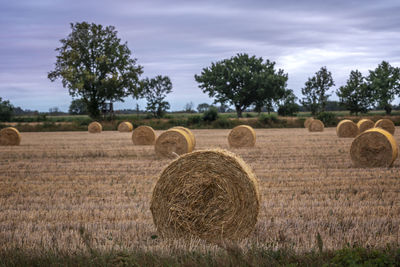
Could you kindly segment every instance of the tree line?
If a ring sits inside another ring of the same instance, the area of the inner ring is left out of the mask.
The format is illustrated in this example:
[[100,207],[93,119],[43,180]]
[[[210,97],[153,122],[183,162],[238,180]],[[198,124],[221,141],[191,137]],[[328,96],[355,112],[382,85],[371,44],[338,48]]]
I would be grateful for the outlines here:
[[[132,54],[126,43],[121,42],[114,27],[110,26],[104,27],[98,24],[84,22],[80,23],[71,23],[71,33],[65,38],[60,40],[61,46],[56,48],[57,56],[54,70],[48,72],[48,78],[52,81],[60,79],[63,85],[74,99],[71,104],[70,113],[86,112],[93,118],[98,118],[101,114],[101,107],[108,102],[123,101],[128,95],[136,99],[145,98],[147,103],[146,110],[158,118],[163,116],[171,106],[165,99],[168,94],[172,92],[172,82],[168,76],[158,75],[152,78],[139,78],[143,73],[143,66],[137,64],[137,59],[131,57]],[[287,88],[288,74],[282,69],[277,69],[275,62],[243,53],[217,62],[212,62],[210,66],[203,68],[200,74],[193,75],[200,89],[210,97],[214,99],[214,104],[219,104],[221,108],[233,107],[238,117],[242,117],[243,112],[250,108],[259,113],[263,111],[271,112],[277,109],[279,115],[292,115],[298,112],[303,107],[314,115],[325,111],[332,88],[335,84],[330,71],[324,66],[305,82],[304,86],[301,90],[303,96],[300,100],[302,107],[297,102],[298,100],[292,89]],[[353,114],[364,113],[373,108],[383,109],[390,115],[393,108],[391,104],[395,97],[400,95],[400,72],[399,68],[391,66],[387,61],[382,61],[375,70],[370,70],[369,75],[365,77],[357,69],[351,72],[345,85],[340,87],[336,91],[341,106]],[[0,100],[0,111],[7,111],[12,110],[10,102]],[[184,108],[191,111],[193,104],[188,103]],[[199,105],[198,111],[205,109]]]
[[[52,81],[60,78],[64,87],[68,88],[71,96],[80,98],[87,108],[88,113],[95,118],[100,115],[100,106],[107,101],[124,101],[124,98],[130,95],[135,99],[146,98],[147,104],[146,110],[152,113],[155,117],[161,117],[171,106],[165,99],[167,95],[172,92],[172,82],[168,76],[157,75],[153,78],[139,79],[144,70],[131,56],[131,52],[126,43],[121,43],[113,26],[104,27],[100,25],[83,22],[71,24],[71,32],[67,38],[61,40],[62,46],[56,49],[58,54],[54,70],[48,73],[48,78]],[[300,108],[292,89],[287,88],[288,74],[281,69],[276,69],[274,62],[246,54],[238,54],[228,59],[211,63],[210,67],[203,68],[202,73],[194,76],[201,90],[222,106],[227,104],[234,107],[238,117],[242,117],[242,112],[252,106],[259,114],[264,107],[270,113],[276,105],[280,115],[291,115],[298,112]],[[389,115],[392,109],[391,103],[400,92],[400,68],[392,67],[388,62],[384,61],[374,70],[369,70],[369,77],[363,77],[358,70],[352,71],[346,85],[340,87],[336,92],[343,107],[356,114],[366,112],[373,107],[383,108]],[[302,91],[303,97],[299,102],[314,115],[325,111],[331,87],[335,85],[331,72],[324,66],[306,81]]]

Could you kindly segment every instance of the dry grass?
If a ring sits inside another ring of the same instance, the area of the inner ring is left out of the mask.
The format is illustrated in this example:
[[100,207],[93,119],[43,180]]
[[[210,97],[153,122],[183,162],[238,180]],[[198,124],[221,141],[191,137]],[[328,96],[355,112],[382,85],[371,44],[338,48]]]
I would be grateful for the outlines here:
[[[0,250],[18,246],[28,250],[55,248],[68,252],[85,249],[91,247],[102,250],[123,248],[130,249],[140,248],[146,251],[172,252],[180,249],[204,251],[217,248],[197,240],[185,244],[180,241],[163,240],[154,237],[157,233],[153,224],[150,209],[152,189],[160,172],[170,159],[156,159],[154,147],[136,146],[132,144],[130,133],[104,132],[100,135],[92,135],[86,132],[63,132],[59,133],[21,133],[23,141],[19,147],[1,147],[0,160]],[[257,138],[256,146],[250,149],[230,149],[243,158],[253,169],[259,180],[261,199],[260,213],[255,232],[238,245],[244,249],[253,245],[274,248],[292,248],[297,251],[307,251],[317,248],[317,236],[321,237],[324,248],[333,249],[340,248],[347,244],[358,244],[363,246],[384,247],[388,244],[399,246],[400,236],[400,161],[396,160],[392,168],[357,169],[353,167],[349,153],[351,139],[337,139],[334,128],[326,128],[324,132],[310,133],[305,129],[274,129],[256,130]],[[226,139],[230,130],[192,130],[196,136],[198,149],[214,147],[229,149]],[[399,143],[400,137],[398,130],[395,138]]]

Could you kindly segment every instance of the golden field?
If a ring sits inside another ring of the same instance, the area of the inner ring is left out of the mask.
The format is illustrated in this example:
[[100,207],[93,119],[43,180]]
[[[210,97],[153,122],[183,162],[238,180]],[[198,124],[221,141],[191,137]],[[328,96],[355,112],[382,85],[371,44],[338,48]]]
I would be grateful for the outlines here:
[[[214,250],[218,247],[196,240],[189,243],[158,238],[149,207],[153,188],[162,169],[170,160],[156,158],[153,146],[133,146],[130,133],[108,132],[97,134],[82,132],[22,133],[22,144],[17,147],[0,147],[0,251],[17,247],[28,250],[54,249],[71,253],[89,248],[102,250],[119,249],[141,249],[147,251],[168,251],[180,249]],[[255,231],[238,245],[243,248],[254,246],[273,248],[290,248],[296,251],[308,251],[317,248],[317,235],[320,234],[325,249],[338,249],[348,244],[380,248],[388,245],[399,247],[400,240],[400,159],[396,160],[392,168],[357,169],[352,166],[349,153],[352,138],[338,139],[334,128],[327,128],[321,133],[310,133],[305,129],[256,129],[257,139],[255,148],[229,149],[227,139],[229,130],[194,130],[198,149],[218,147],[230,150],[242,157],[253,169],[259,180],[261,199],[261,208]],[[400,128],[396,129],[395,140],[400,143]]]

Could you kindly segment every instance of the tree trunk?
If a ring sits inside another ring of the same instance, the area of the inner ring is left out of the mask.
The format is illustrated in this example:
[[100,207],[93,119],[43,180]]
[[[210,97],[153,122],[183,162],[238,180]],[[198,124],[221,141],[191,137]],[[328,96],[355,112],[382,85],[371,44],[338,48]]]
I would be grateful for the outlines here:
[[94,119],[98,119],[100,116],[99,104],[97,100],[94,97],[87,102],[87,109],[90,117]]
[[235,109],[236,107],[237,117],[240,118],[242,117],[242,109],[241,108],[236,106]]
[[321,105],[321,112],[325,112],[326,107],[326,103],[324,102],[322,102]]
[[386,115],[390,115],[391,114],[392,108],[390,104],[386,104],[384,108],[386,112]]

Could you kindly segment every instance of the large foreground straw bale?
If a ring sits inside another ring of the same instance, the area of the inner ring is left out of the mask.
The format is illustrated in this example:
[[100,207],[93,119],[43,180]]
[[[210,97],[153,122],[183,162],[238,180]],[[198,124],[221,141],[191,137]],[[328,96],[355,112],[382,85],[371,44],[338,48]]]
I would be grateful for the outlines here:
[[238,240],[246,237],[252,232],[257,221],[260,205],[260,198],[256,176],[247,164],[233,153],[223,150],[203,150],[184,155],[169,164],[162,172],[153,192],[151,203],[151,209],[154,223],[160,235],[169,238],[186,238],[197,237],[212,242],[218,242],[225,239]]
[[138,127],[133,131],[132,136],[132,140],[135,145],[154,145],[155,143],[156,138],[156,134],[152,127],[143,125]]
[[100,123],[96,122],[93,122],[88,125],[88,129],[89,133],[101,133],[102,129],[102,125]]
[[133,127],[132,123],[125,121],[126,122],[121,122],[118,126],[118,131],[121,132],[131,132],[133,131]]
[[353,138],[357,136],[359,132],[359,130],[357,126],[353,121],[349,120],[343,120],[339,122],[336,128],[336,132],[338,137],[343,138]]
[[181,126],[175,126],[177,127],[173,127],[172,129],[177,128],[175,129],[180,129],[184,131],[188,134],[191,139],[193,146],[193,150],[196,146],[196,140],[195,136],[191,130],[185,127]]
[[359,129],[360,134],[361,133],[369,129],[374,128],[375,123],[372,120],[368,119],[360,119],[362,120],[358,121],[357,125]]
[[4,129],[0,130],[0,145],[3,146],[15,146],[20,145],[21,140],[21,136],[19,132],[16,128],[10,127],[6,128],[2,128]]
[[307,118],[304,123],[304,127],[308,129],[309,125],[314,119],[315,118]]
[[308,128],[309,132],[322,132],[324,130],[324,126],[323,122],[317,119],[314,119],[309,123]]
[[392,166],[398,154],[398,149],[396,141],[390,133],[380,128],[374,128],[365,131],[359,135],[353,140],[350,151],[351,158],[353,162],[356,167],[388,167]]
[[256,141],[256,134],[253,128],[247,125],[240,125],[238,126],[237,126],[231,130],[228,136],[228,142],[231,148],[232,147],[238,148],[241,147],[252,147],[255,145]]
[[193,145],[190,137],[184,130],[172,128],[161,134],[157,139],[155,145],[155,151],[157,156],[162,157],[176,157],[176,154],[180,155],[194,151],[193,150]]
[[381,128],[385,130],[391,134],[394,135],[395,131],[395,126],[393,122],[389,119],[381,119],[376,122],[374,127],[379,128]]

